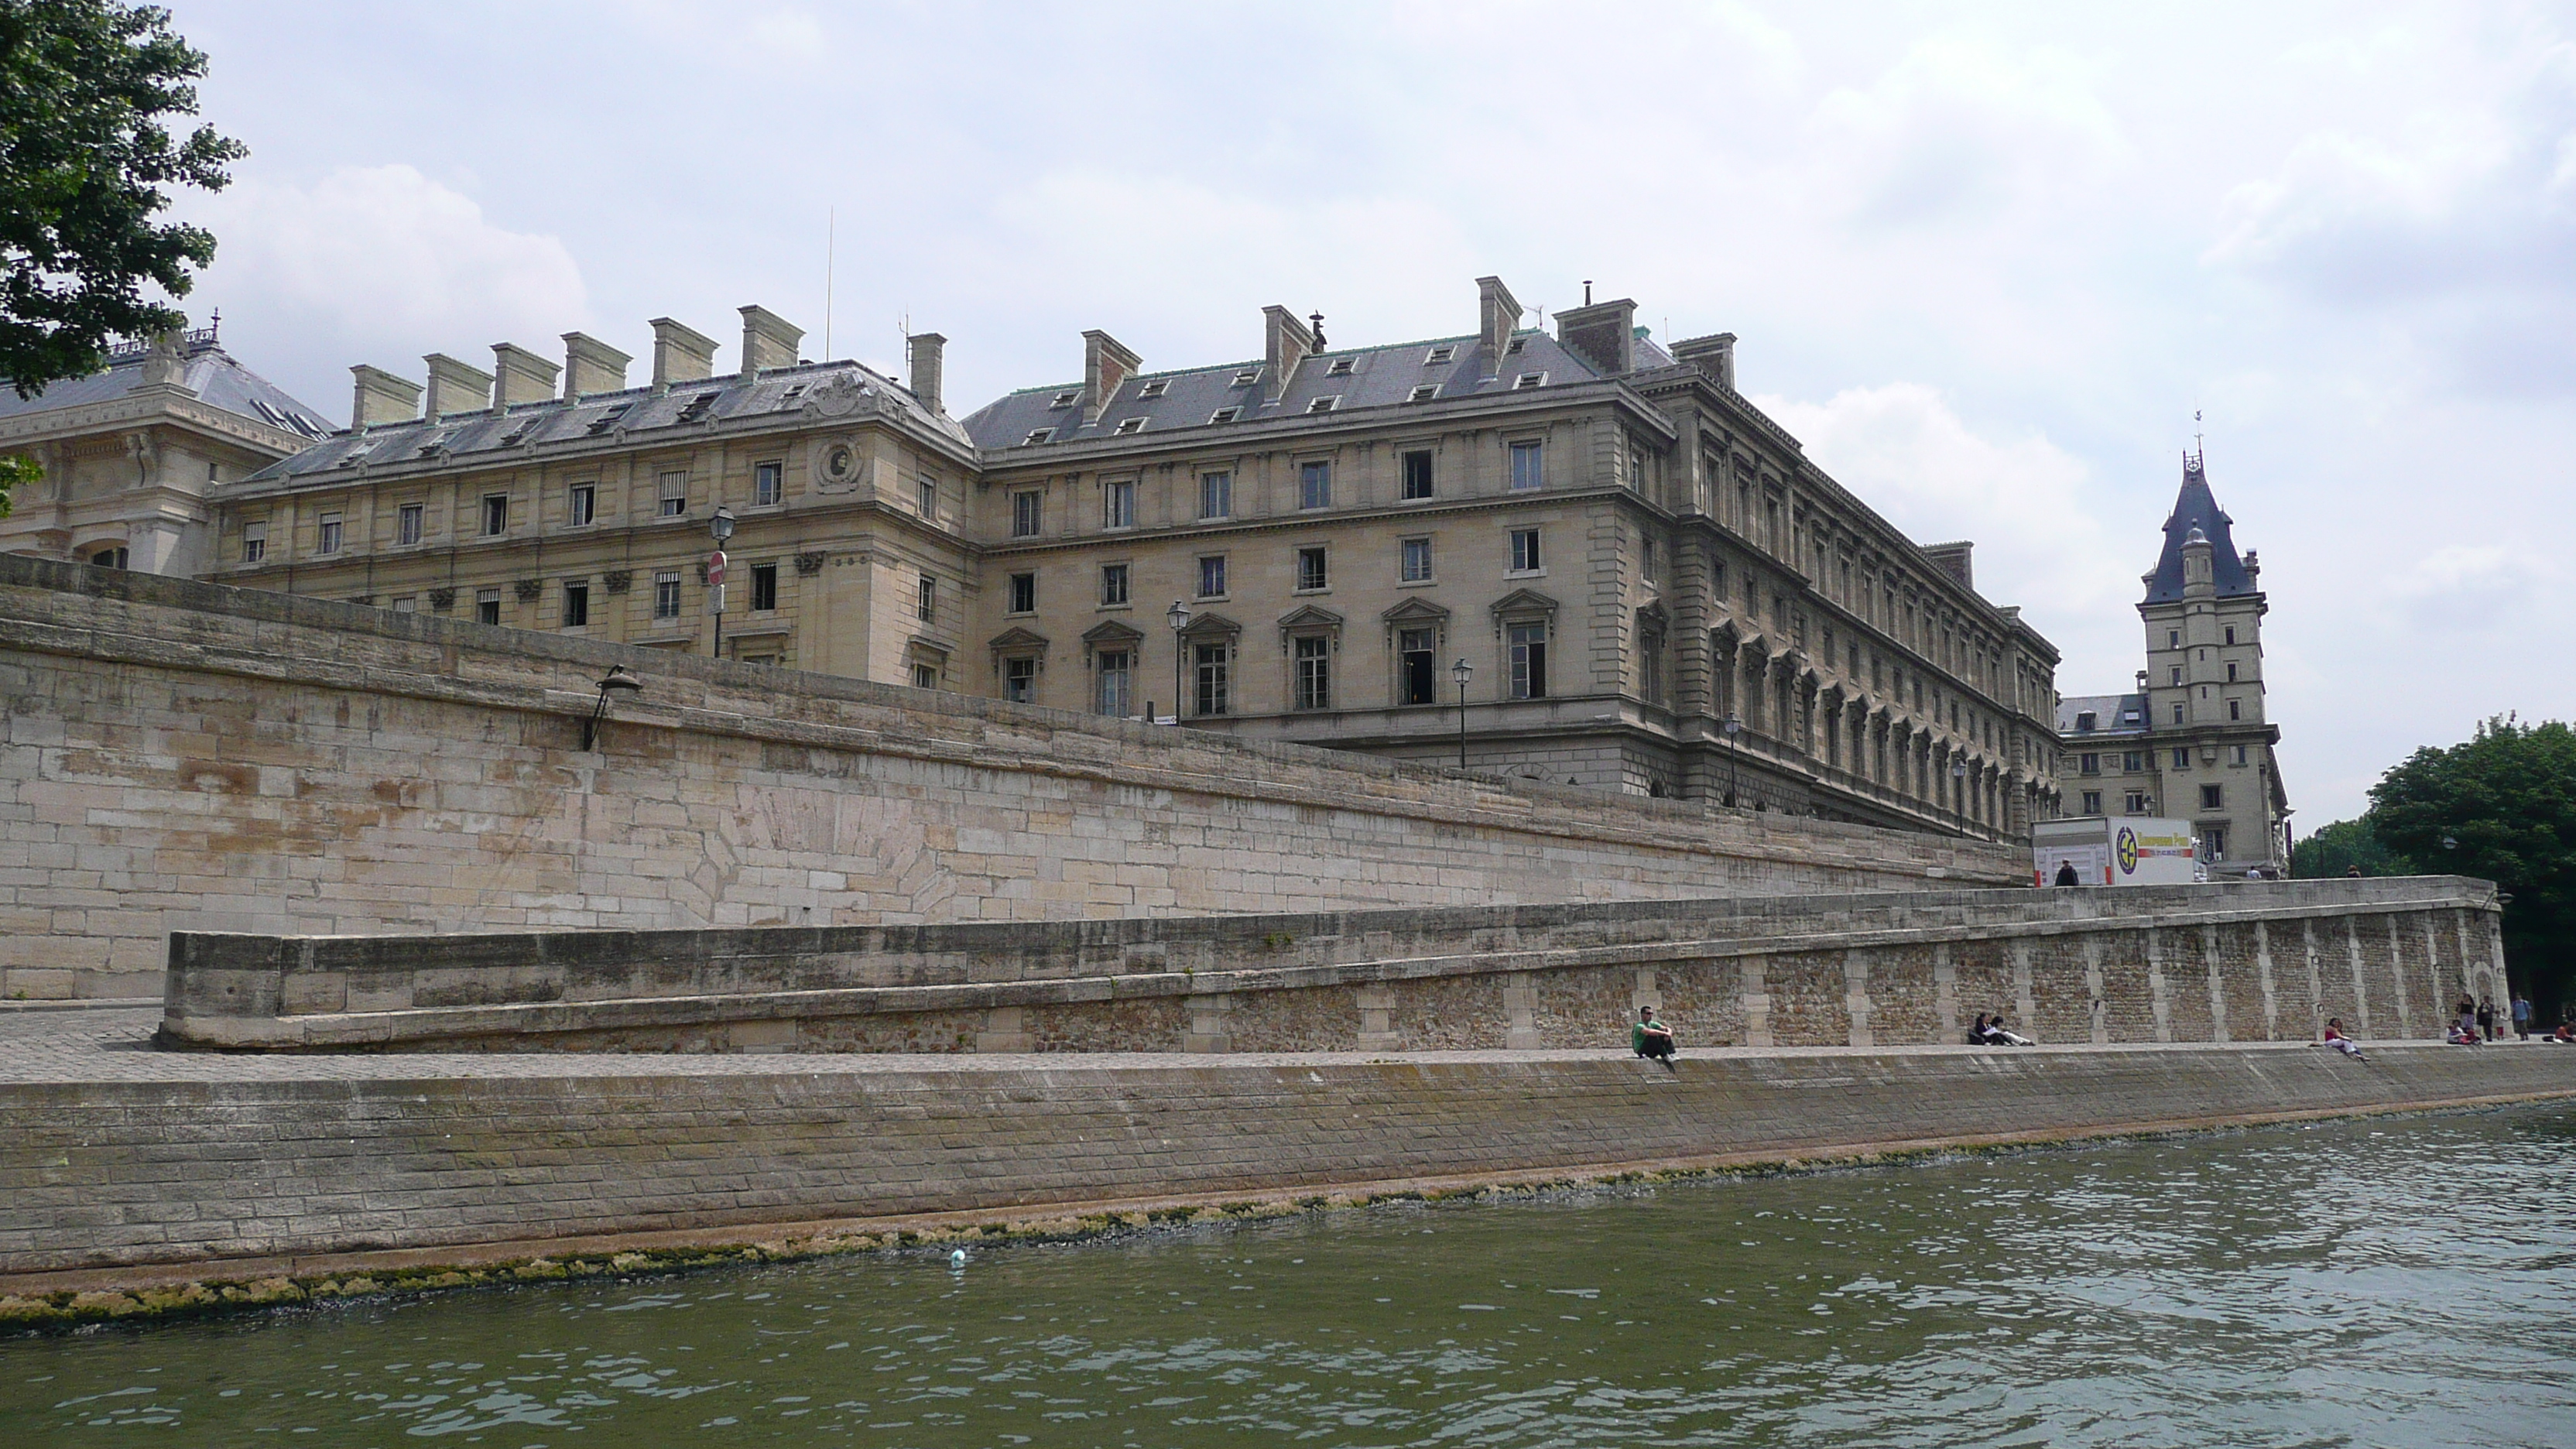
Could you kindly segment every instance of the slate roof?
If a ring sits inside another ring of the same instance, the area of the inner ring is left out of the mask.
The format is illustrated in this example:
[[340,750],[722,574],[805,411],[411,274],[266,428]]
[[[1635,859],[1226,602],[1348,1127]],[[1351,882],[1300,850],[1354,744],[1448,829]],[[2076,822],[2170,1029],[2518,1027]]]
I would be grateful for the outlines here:
[[[188,342],[184,381],[205,403],[264,424],[318,439],[329,435],[334,427],[316,411],[248,369],[224,351],[209,329],[207,334],[194,334]],[[53,383],[33,397],[21,398],[13,388],[0,387],[0,419],[117,400],[140,383],[148,349],[135,348],[110,354],[108,368],[90,376]]]
[[430,420],[375,425],[362,432],[343,432],[253,474],[243,484],[289,481],[366,462],[384,467],[438,457],[461,458],[477,453],[609,439],[615,430],[631,434],[714,421],[802,415],[826,389],[856,393],[963,445],[965,439],[956,422],[925,410],[907,389],[857,362],[835,361],[766,369],[748,383],[738,373],[672,384],[658,396],[650,387],[517,404],[498,414],[487,409]]
[[2193,529],[2198,528],[2212,544],[2213,579],[2218,597],[2249,594],[2257,591],[2247,575],[2231,535],[2232,519],[2217,506],[2199,456],[2186,454],[2183,484],[2171,515],[2164,525],[2165,541],[2144,602],[2151,604],[2178,601],[2183,597],[2183,548]]
[[[1280,401],[1267,404],[1262,359],[1136,375],[1124,381],[1093,424],[1083,424],[1079,381],[1011,392],[969,415],[963,422],[978,448],[997,449],[1054,446],[1117,437],[1120,423],[1144,418],[1140,433],[1151,434],[1304,416],[1319,397],[1337,397],[1334,416],[1361,409],[1406,407],[1416,387],[1438,384],[1437,400],[1511,393],[1519,376],[1535,373],[1545,378],[1532,391],[1599,379],[1603,374],[1542,331],[1515,332],[1519,352],[1495,360],[1475,335],[1318,352],[1301,362]],[[1673,361],[1661,347],[1642,335],[1636,341],[1636,368],[1668,367]],[[1443,346],[1452,350],[1450,362],[1433,363],[1431,356]],[[1240,410],[1223,422],[1212,421],[1226,407]],[[1026,441],[1040,429],[1051,430],[1041,444]],[[1348,373],[1335,376],[1335,366],[1348,361]]]
[[[2069,742],[2106,735],[2140,734],[2147,730],[2146,697],[2138,692],[2112,695],[2066,696],[2061,698],[2057,711],[2057,733]],[[2078,731],[2077,716],[2089,712],[2096,716],[2096,727],[2090,731]]]

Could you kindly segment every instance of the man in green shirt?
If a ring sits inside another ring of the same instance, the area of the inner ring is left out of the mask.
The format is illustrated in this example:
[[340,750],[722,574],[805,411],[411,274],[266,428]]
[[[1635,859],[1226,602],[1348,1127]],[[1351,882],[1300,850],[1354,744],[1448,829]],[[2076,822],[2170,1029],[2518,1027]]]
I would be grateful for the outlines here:
[[1641,1007],[1638,1021],[1632,1029],[1632,1050],[1639,1057],[1653,1058],[1669,1063],[1675,1053],[1675,1042],[1673,1034],[1667,1026],[1657,1019],[1652,1008]]

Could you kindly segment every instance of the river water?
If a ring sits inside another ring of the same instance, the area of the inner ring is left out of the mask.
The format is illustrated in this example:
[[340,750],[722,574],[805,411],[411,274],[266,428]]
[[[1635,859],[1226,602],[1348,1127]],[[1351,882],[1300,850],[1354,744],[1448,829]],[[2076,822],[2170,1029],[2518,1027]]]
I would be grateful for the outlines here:
[[956,1272],[936,1253],[864,1257],[622,1282],[602,1279],[0,1341],[0,1443],[389,1445],[424,1438],[498,1446],[965,1445],[2576,1445],[2576,1110],[2561,1106],[2445,1116],[2347,1121],[1884,1168],[1497,1202],[1399,1206],[1060,1246],[986,1250]]

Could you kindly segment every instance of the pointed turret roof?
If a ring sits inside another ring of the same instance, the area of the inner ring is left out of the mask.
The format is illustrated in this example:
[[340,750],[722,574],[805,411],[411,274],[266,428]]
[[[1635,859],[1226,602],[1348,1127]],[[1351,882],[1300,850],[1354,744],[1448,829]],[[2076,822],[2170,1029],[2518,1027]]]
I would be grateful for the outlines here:
[[2180,601],[2184,588],[2183,549],[2196,530],[2212,545],[2213,579],[2218,597],[2255,593],[2255,585],[2248,576],[2232,539],[2230,517],[2218,507],[2206,478],[2201,454],[2185,453],[2183,482],[2173,511],[2163,526],[2165,538],[2160,559],[2148,582],[2146,604]]

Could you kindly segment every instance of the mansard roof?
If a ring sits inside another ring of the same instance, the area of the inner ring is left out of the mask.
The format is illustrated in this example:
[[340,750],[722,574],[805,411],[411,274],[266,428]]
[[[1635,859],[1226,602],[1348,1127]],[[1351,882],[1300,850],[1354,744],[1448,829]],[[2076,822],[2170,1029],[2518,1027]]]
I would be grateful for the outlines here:
[[[2112,695],[2069,695],[2061,698],[2057,708],[2057,733],[2069,743],[2091,737],[2141,733],[2148,729],[2146,695],[2132,692]],[[2080,715],[2094,715],[2094,727],[2090,730],[2079,729]]]
[[2217,506],[2206,478],[2201,455],[2186,454],[2183,483],[2173,510],[2163,527],[2165,538],[2160,558],[2149,580],[2145,603],[2151,604],[2180,601],[2184,590],[2183,548],[2195,528],[2207,537],[2212,546],[2213,579],[2218,597],[2253,594],[2256,590],[2241,561],[2231,533],[2232,519]]
[[[315,439],[328,437],[334,429],[316,410],[292,397],[233,358],[221,347],[217,330],[211,327],[186,333],[181,344],[183,375],[180,382],[207,404],[268,426]],[[13,388],[0,387],[0,419],[20,418],[40,413],[120,400],[143,383],[143,369],[152,349],[147,345],[137,345],[110,352],[105,369],[90,376],[54,382],[31,397],[20,397]]]

